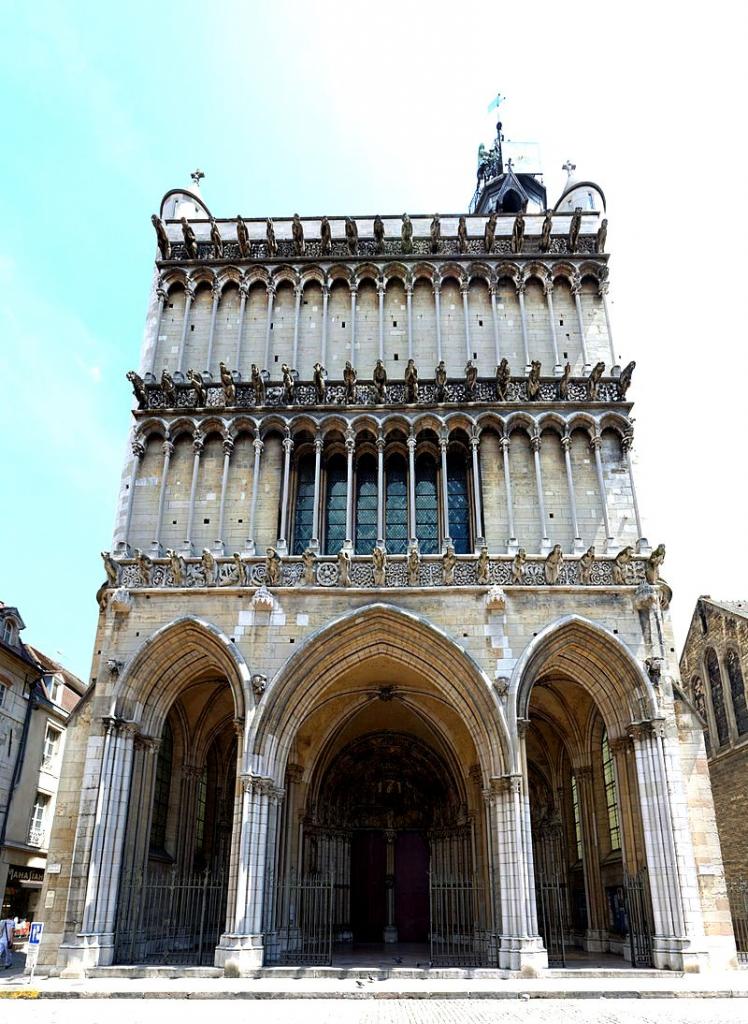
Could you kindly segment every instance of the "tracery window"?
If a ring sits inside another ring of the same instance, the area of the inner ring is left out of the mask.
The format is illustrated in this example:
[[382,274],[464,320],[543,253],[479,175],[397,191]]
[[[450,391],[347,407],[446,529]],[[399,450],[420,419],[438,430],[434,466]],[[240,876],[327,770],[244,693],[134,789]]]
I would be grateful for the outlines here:
[[704,732],[705,745],[707,756],[711,755],[710,733],[708,723],[708,717],[703,683],[700,676],[694,675],[691,681],[691,693],[695,707],[707,725]]
[[357,467],[356,486],[355,529],[355,550],[357,554],[371,554],[377,539],[377,469],[373,457],[365,456],[360,459]]
[[467,554],[471,551],[470,538],[470,507],[468,489],[467,467],[464,455],[460,452],[453,452],[448,455],[447,464],[447,472],[448,480],[447,485],[449,520],[449,535],[452,541],[456,554]]
[[158,752],[154,792],[150,842],[151,850],[165,852],[166,831],[168,815],[173,754],[173,733],[167,720],[164,725]]
[[347,475],[345,461],[341,456],[334,456],[327,464],[326,485],[325,520],[325,553],[335,555],[339,553],[345,542],[347,494]]
[[730,686],[734,714],[738,735],[744,735],[748,730],[748,708],[746,704],[746,695],[739,655],[735,649],[729,647],[725,660]]
[[720,669],[718,660],[714,649],[710,647],[706,651],[705,659],[711,694],[711,701],[717,730],[719,747],[727,744],[729,737],[729,731]]
[[415,511],[416,538],[418,538],[420,553],[424,555],[439,553],[439,526],[438,522],[439,510],[438,506],[436,464],[430,456],[422,456],[416,462]]
[[604,786],[607,812],[610,842],[612,850],[619,850],[621,846],[621,838],[616,788],[614,762],[607,735],[607,731],[603,731],[602,744],[601,743]]
[[314,507],[314,479],[315,473],[314,460],[312,456],[305,456],[300,459],[297,466],[296,493],[294,524],[294,538],[293,553],[297,555],[302,554],[309,545],[312,538]]
[[407,552],[408,538],[407,478],[405,459],[399,455],[394,455],[388,460],[386,468],[385,540],[386,550],[392,554],[403,554]]
[[577,860],[582,860],[583,851],[579,797],[577,782],[575,775],[571,774],[571,788],[572,806],[576,851]]

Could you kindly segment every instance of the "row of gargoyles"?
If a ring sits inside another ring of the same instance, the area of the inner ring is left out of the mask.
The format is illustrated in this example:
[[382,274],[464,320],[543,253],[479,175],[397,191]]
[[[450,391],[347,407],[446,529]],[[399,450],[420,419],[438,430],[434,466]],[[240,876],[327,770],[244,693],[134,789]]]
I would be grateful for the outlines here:
[[[172,247],[162,220],[154,213],[151,219],[155,230],[161,260],[172,259]],[[307,251],[303,225],[297,213],[292,220],[292,243],[294,256],[304,256]],[[189,259],[197,259],[199,255],[198,241],[192,228],[186,218],[182,217],[181,224],[184,246]],[[514,219],[511,237],[511,249],[514,254],[522,254],[525,234],[525,217],[520,212]],[[402,215],[400,232],[401,252],[411,255],[414,251],[412,223],[407,213]],[[582,210],[578,207],[572,216],[567,239],[569,251],[577,252],[582,223]],[[349,254],[355,256],[359,251],[359,239],[357,223],[353,218],[345,217],[345,239]],[[494,211],[486,220],[483,236],[483,250],[490,254],[494,249],[498,215]],[[248,229],[241,216],[237,216],[237,239],[241,258],[251,258],[251,248]],[[211,219],[210,240],[212,259],[224,258],[224,243],[216,219]],[[328,217],[322,217],[320,223],[320,243],[322,255],[332,255],[332,232]],[[469,246],[468,222],[464,215],[459,217],[457,232],[457,246],[459,254],[467,254]],[[430,251],[435,254],[440,251],[442,238],[440,216],[435,214],[430,224]],[[548,210],[544,219],[540,240],[540,251],[547,252],[551,247],[553,212]],[[376,254],[384,254],[385,226],[378,214],[373,221],[373,236]],[[269,258],[278,256],[278,245],[272,220],[268,218],[266,222],[266,253]],[[596,248],[598,252],[604,251],[607,235],[607,220],[603,219],[597,233]]]

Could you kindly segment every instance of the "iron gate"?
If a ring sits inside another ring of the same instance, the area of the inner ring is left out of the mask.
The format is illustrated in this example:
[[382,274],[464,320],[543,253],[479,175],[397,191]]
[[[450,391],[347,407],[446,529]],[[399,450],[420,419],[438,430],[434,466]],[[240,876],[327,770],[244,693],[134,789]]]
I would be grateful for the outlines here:
[[538,925],[547,953],[549,967],[566,967],[567,903],[567,886],[557,877],[540,876],[536,888],[538,919]]
[[327,876],[312,875],[276,885],[275,904],[280,925],[272,941],[266,946],[266,963],[330,966],[332,962],[333,922],[337,891],[332,878]]
[[223,872],[214,874],[207,870],[201,873],[180,875],[174,868],[167,872],[137,873],[125,879],[120,888],[115,945],[115,964],[155,964],[189,966],[213,966],[216,947],[225,922],[227,895],[227,880]]
[[442,878],[430,873],[429,878],[430,912],[430,956],[432,966],[488,966],[492,944],[486,917],[487,911],[484,887],[473,879],[451,878]]
[[632,967],[653,967],[651,935],[653,931],[649,898],[649,889],[646,870],[642,869],[634,874],[624,873],[624,896]]
[[727,891],[730,907],[738,960],[739,963],[748,965],[748,880],[741,879],[727,882]]

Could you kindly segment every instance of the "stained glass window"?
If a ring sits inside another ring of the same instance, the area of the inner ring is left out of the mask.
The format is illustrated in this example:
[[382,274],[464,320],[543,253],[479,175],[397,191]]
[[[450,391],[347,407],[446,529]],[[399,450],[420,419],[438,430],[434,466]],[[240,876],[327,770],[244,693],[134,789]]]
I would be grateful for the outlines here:
[[572,808],[573,814],[576,851],[577,859],[581,861],[583,853],[580,808],[577,781],[575,775],[572,774],[571,779]]
[[465,460],[462,454],[456,452],[450,454],[447,459],[449,526],[449,534],[457,554],[466,554],[470,552],[470,509],[468,491],[467,470]]
[[701,678],[697,675],[693,675],[691,682],[691,692],[694,704],[697,710],[707,725],[704,732],[705,745],[707,756],[711,756],[710,732],[708,724],[708,718],[703,684]]
[[168,816],[173,752],[173,736],[171,728],[167,720],[164,725],[158,752],[154,793],[150,842],[151,850],[164,851],[165,847],[167,820]]
[[607,732],[603,732],[602,743],[602,751],[603,773],[611,850],[617,850],[621,848],[621,839],[616,790],[614,763],[608,740]]
[[377,472],[375,460],[370,457],[364,457],[359,462],[357,468],[356,491],[355,547],[357,554],[370,554],[376,543],[377,523]]
[[706,666],[710,685],[712,706],[717,729],[719,746],[723,746],[728,742],[729,734],[720,669],[717,657],[713,648],[708,648],[706,652]]
[[326,514],[325,553],[335,555],[339,553],[345,541],[347,492],[347,477],[345,460],[341,457],[334,457],[328,464],[327,468],[326,491]]
[[416,463],[415,512],[416,526],[416,536],[419,542],[420,553],[424,555],[437,553],[439,549],[438,506],[436,468],[435,462],[429,457],[420,457]]
[[727,652],[725,661],[729,679],[734,713],[738,734],[742,735],[748,732],[748,710],[742,670],[738,653],[730,647]]
[[294,534],[293,553],[297,555],[302,554],[309,545],[312,537],[314,506],[314,460],[312,456],[306,456],[301,459],[297,466],[297,484],[294,523]]
[[408,536],[407,479],[405,460],[399,456],[393,456],[387,461],[386,474],[385,540],[387,551],[392,554],[403,554],[407,552]]

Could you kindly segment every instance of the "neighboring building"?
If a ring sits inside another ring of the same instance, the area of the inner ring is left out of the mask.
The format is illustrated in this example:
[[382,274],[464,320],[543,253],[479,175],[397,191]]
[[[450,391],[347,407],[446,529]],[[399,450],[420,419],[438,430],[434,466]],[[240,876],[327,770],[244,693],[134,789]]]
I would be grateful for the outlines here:
[[421,962],[531,968],[577,955],[697,971],[736,963],[700,721],[680,692],[660,547],[652,551],[642,529],[632,476],[631,364],[622,369],[608,319],[605,200],[597,184],[570,179],[558,203],[548,205],[540,176],[515,173],[502,158],[500,138],[481,158],[478,189],[467,215],[213,220],[197,188],[167,192],[155,221],[160,247],[135,392],[138,400],[100,608],[90,696],[71,728],[51,853],[63,871],[45,884],[46,928],[39,964],[69,974],[110,963],[214,963],[240,973],[268,963],[328,964],[342,948],[417,949]]
[[49,839],[53,820],[68,718],[85,690],[85,684],[61,666],[21,640],[20,633],[25,627],[17,609],[0,603],[0,889],[3,893],[2,917],[11,913],[21,919],[32,919],[39,916],[38,900],[46,867]]

